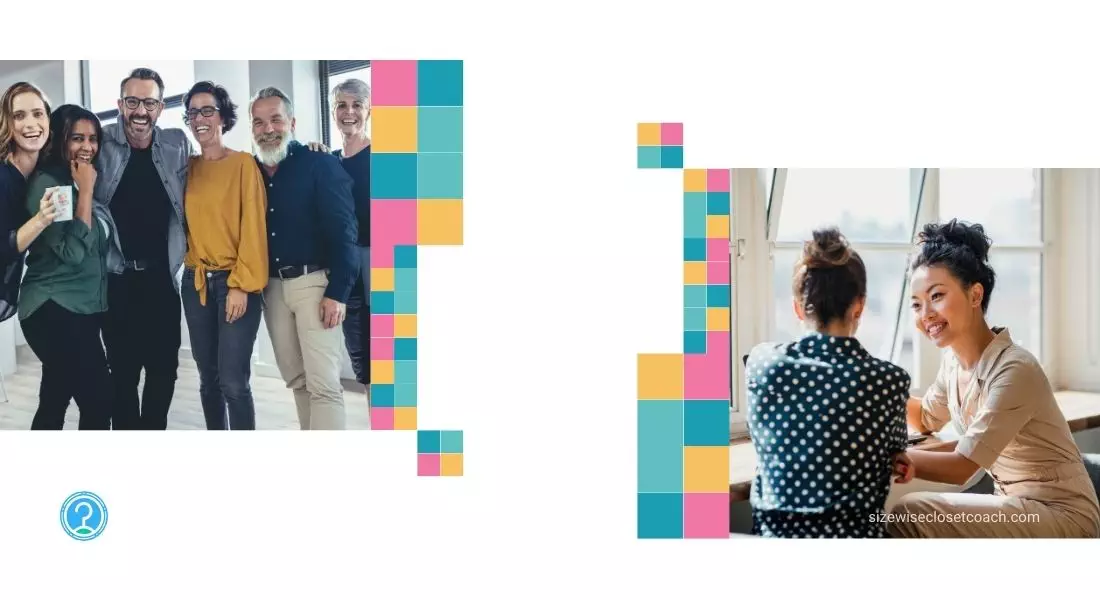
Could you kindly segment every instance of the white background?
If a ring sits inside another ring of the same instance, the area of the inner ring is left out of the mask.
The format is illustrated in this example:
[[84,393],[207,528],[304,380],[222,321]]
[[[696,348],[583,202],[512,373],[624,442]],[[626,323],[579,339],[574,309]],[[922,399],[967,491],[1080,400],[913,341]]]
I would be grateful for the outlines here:
[[[260,54],[465,59],[465,246],[420,251],[420,426],[465,429],[465,478],[416,478],[415,435],[409,432],[281,433],[3,433],[0,437],[0,596],[14,598],[104,597],[157,598],[705,597],[838,589],[870,596],[978,593],[1009,585],[1021,593],[1085,584],[1099,546],[1038,541],[1012,549],[1006,543],[770,543],[763,541],[636,541],[636,355],[681,350],[681,184],[676,173],[635,169],[638,121],[684,121],[687,166],[735,167],[1094,166],[1100,163],[1100,107],[1095,89],[1096,19],[1038,4],[927,2],[893,9],[889,3],[635,3],[621,6],[562,2],[473,7],[468,2],[314,5],[307,9],[252,3],[244,10],[165,4],[120,7],[103,1],[96,24],[82,2],[78,30],[40,15],[24,29],[5,19],[12,58],[32,58],[63,43],[71,58],[129,58],[139,51],[166,58],[258,58]],[[91,543],[75,543],[60,530],[57,512],[66,496],[82,488],[101,495],[111,511],[107,532]],[[332,47],[333,22],[347,26],[346,42]],[[156,35],[126,34],[148,20]]]

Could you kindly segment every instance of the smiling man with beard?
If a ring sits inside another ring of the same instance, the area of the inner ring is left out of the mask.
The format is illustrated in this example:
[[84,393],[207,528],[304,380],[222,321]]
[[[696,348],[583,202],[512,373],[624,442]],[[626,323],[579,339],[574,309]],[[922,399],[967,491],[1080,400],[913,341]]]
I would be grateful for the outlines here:
[[[165,429],[176,380],[181,339],[181,309],[179,273],[186,251],[183,206],[188,160],[193,148],[182,129],[161,129],[155,125],[164,108],[164,82],[152,69],[137,68],[120,83],[119,121],[105,126],[95,196],[109,207],[117,225],[125,259],[124,268],[111,274],[108,285],[109,307],[103,334],[115,392],[113,419],[115,429]],[[144,393],[139,400],[138,385],[143,368],[145,372]]]
[[280,373],[294,394],[301,429],[345,429],[346,417],[340,373],[345,343],[341,325],[346,315],[346,304],[359,273],[358,229],[352,191],[353,181],[334,156],[323,152],[313,152],[293,139],[295,128],[293,104],[283,92],[271,86],[260,91],[249,104],[256,157],[264,177],[268,205],[267,220],[270,280],[265,292],[265,318]]

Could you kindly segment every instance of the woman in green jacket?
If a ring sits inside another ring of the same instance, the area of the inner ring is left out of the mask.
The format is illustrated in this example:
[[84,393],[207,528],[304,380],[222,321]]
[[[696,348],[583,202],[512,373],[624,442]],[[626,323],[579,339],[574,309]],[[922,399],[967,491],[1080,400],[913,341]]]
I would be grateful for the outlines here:
[[[114,223],[105,207],[96,204],[93,195],[96,178],[95,162],[103,129],[94,113],[74,105],[64,105],[54,111],[50,119],[50,141],[28,183],[27,204],[35,211],[45,191],[58,186],[71,188],[71,209],[59,204],[57,221],[49,225],[29,249],[19,308],[19,316],[25,337],[42,364],[39,406],[32,423],[32,429],[62,429],[70,399],[75,399],[80,413],[79,429],[110,429],[112,391],[108,367],[100,336],[102,319],[107,309],[107,271],[121,263],[122,257]],[[55,201],[63,195],[54,193]]]

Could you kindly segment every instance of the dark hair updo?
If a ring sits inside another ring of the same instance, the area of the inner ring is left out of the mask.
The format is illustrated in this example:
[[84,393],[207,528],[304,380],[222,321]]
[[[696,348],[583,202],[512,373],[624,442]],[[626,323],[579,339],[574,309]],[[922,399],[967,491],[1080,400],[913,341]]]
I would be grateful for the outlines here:
[[981,307],[984,314],[987,311],[996,279],[995,272],[989,263],[988,256],[992,241],[986,234],[982,225],[961,222],[956,218],[944,224],[931,223],[925,225],[919,236],[919,251],[912,263],[913,270],[923,266],[944,266],[962,283],[964,289],[968,289],[975,283],[982,284],[984,291]]
[[855,301],[866,296],[867,285],[866,268],[860,255],[852,249],[845,237],[835,227],[813,231],[813,239],[805,242],[800,260],[796,263],[793,284],[793,295],[800,301],[807,316],[813,319],[820,325],[825,325],[837,319],[842,319]]

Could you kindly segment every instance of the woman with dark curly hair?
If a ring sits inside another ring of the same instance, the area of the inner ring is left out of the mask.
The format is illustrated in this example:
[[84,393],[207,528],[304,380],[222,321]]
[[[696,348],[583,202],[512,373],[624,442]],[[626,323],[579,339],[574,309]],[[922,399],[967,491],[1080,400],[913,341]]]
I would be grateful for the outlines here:
[[938,431],[950,422],[961,435],[955,446],[944,451],[909,450],[907,454],[919,479],[959,485],[966,483],[979,468],[987,471],[995,483],[995,494],[917,492],[905,495],[893,508],[887,531],[895,537],[1094,537],[1100,536],[1100,506],[1080,453],[1040,363],[1030,352],[1014,343],[1007,328],[990,327],[985,318],[996,278],[988,259],[991,242],[981,225],[952,222],[926,225],[921,233],[919,250],[911,266],[912,307],[918,332],[945,350],[937,378],[922,398],[909,398],[906,417],[910,427],[925,432]]
[[52,196],[60,214],[29,247],[18,310],[24,336],[42,364],[39,407],[32,422],[32,429],[62,429],[70,399],[75,399],[80,413],[79,429],[110,429],[113,389],[101,335],[107,304],[107,273],[122,269],[122,251],[113,219],[106,207],[95,202],[93,194],[97,177],[95,165],[103,130],[96,115],[74,104],[57,108],[51,116],[49,142],[27,187],[26,204],[28,212],[39,210],[41,199],[51,188],[65,190]]
[[231,150],[223,143],[223,135],[237,123],[237,110],[224,87],[206,81],[195,84],[184,98],[185,119],[201,149],[201,156],[191,157],[184,204],[188,229],[188,244],[182,290],[182,299],[194,357],[200,373],[200,396],[208,430],[256,429],[254,402],[250,386],[251,361],[262,312],[262,292],[269,278],[266,220],[266,197],[260,170],[250,153]]

